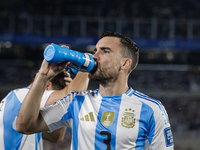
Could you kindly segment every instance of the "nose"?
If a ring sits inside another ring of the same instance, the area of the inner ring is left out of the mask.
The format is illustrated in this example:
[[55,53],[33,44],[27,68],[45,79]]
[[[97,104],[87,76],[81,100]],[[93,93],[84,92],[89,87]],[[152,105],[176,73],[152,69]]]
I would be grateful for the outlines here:
[[93,54],[93,58],[97,61],[99,60],[99,52],[97,51]]

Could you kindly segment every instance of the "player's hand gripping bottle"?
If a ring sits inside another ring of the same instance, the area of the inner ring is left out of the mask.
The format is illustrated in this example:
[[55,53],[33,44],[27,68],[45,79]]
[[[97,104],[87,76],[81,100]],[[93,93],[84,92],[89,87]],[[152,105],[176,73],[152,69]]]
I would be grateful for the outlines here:
[[70,68],[72,68],[78,71],[85,72],[90,72],[95,71],[96,67],[96,62],[93,58],[92,55],[86,54],[73,50],[63,47],[60,46],[55,44],[51,44],[47,46],[44,51],[44,57],[47,62],[52,63],[57,63],[67,61],[68,61],[71,63],[67,66]]

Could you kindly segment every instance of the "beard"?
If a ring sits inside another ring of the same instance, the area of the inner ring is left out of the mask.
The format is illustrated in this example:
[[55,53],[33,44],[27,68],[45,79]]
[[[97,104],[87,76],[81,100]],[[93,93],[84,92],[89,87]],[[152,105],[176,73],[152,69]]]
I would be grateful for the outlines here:
[[116,81],[119,75],[119,72],[121,68],[119,67],[101,67],[98,63],[98,67],[96,71],[91,73],[89,73],[89,79],[92,81],[94,81],[103,85],[105,85],[109,83],[109,82],[113,82]]

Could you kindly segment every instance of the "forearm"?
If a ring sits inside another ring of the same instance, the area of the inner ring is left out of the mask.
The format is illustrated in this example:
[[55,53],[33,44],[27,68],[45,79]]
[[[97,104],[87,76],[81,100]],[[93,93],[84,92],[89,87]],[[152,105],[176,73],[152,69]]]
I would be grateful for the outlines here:
[[32,86],[25,98],[20,109],[17,119],[16,126],[17,124],[17,129],[19,132],[28,133],[29,133],[30,128],[32,130],[37,127],[37,122],[38,122],[40,118],[39,119],[40,104],[42,96],[45,90],[45,88],[48,82],[48,80],[46,76],[42,74],[38,73]]
[[85,92],[87,90],[89,82],[88,73],[78,72],[76,76],[71,83],[62,90],[56,91],[51,94],[46,105],[51,105],[49,104],[55,103],[55,99],[57,101],[61,99],[65,96],[69,94],[73,91],[83,91]]
[[87,90],[89,82],[88,73],[84,73],[79,71],[76,76],[73,80],[68,86],[68,89],[70,93],[73,91],[83,91],[85,92]]

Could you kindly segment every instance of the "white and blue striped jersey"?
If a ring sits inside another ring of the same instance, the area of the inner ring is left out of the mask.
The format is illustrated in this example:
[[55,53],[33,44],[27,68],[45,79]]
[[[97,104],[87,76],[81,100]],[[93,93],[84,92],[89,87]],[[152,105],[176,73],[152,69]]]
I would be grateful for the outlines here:
[[[0,150],[42,150],[43,148],[41,136],[41,133],[33,134],[29,135],[25,135],[17,132],[16,127],[16,119],[22,103],[24,99],[30,88],[20,88],[22,89],[17,89],[9,92],[7,96],[1,101],[0,106]],[[41,105],[40,107],[44,107],[47,100],[50,95],[53,91],[45,91],[45,92],[42,98]]]
[[173,138],[167,113],[164,107],[160,102],[130,88],[125,94],[114,96],[106,96],[100,95],[99,90],[83,92],[73,92],[53,105],[41,109],[41,113],[48,127],[50,132],[60,127],[67,126],[72,128],[72,135],[71,150],[116,150],[124,150],[128,149],[135,150],[172,150],[174,146],[173,142]]

